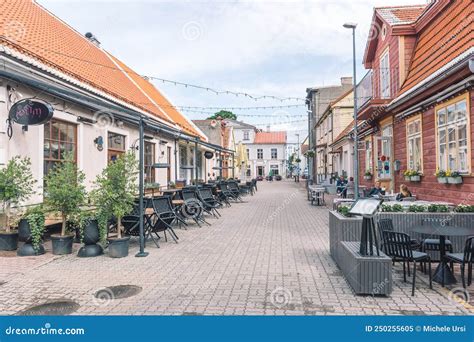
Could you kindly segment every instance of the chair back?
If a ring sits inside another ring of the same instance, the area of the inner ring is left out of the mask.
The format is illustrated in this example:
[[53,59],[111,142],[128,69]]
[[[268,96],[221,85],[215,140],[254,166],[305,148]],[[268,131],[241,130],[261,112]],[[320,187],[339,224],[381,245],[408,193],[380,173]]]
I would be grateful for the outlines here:
[[379,219],[377,224],[378,226],[378,232],[381,239],[383,236],[382,232],[385,231],[394,231],[393,222],[391,218],[381,218],[383,219]]
[[213,198],[212,191],[212,189],[208,188],[203,188],[199,190],[199,195],[202,200],[211,199]]
[[413,260],[413,254],[411,248],[411,240],[409,235],[404,233],[386,230],[382,231],[384,251],[389,257],[409,260]]
[[189,200],[194,199],[196,198],[196,194],[194,189],[183,189],[182,194],[183,200],[185,201]]
[[474,236],[472,236],[467,238],[465,243],[464,254],[463,259],[464,263],[470,263],[474,262]]
[[162,196],[160,197],[154,197],[152,200],[152,206],[156,214],[160,214],[170,212],[172,211],[172,207],[171,198],[170,196]]

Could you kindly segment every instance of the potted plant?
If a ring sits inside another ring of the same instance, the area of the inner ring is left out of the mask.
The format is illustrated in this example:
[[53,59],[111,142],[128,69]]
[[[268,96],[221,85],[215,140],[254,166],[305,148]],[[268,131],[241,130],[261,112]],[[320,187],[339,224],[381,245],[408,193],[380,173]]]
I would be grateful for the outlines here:
[[370,181],[371,180],[373,176],[370,170],[366,170],[365,174],[364,175],[364,179],[368,181]]
[[405,170],[403,174],[404,174],[404,177],[406,181],[410,181],[411,180],[410,176],[411,178],[411,170]]
[[[102,211],[82,210],[78,215],[76,222],[77,226],[79,227],[80,239],[83,246],[79,249],[78,254],[79,257],[95,257],[103,254],[103,249],[99,242],[104,242],[107,234],[107,229],[108,214]],[[99,225],[99,221],[104,223]]]
[[446,173],[447,181],[449,184],[462,184],[463,182],[461,174],[457,171],[452,171],[448,170]]
[[91,192],[91,197],[99,212],[103,214],[103,219],[99,221],[100,229],[107,230],[107,223],[110,219],[115,218],[117,225],[117,236],[112,238],[108,238],[108,249],[110,257],[124,257],[128,255],[130,236],[122,236],[122,225],[121,221],[124,216],[132,211],[137,190],[136,178],[137,174],[137,163],[132,151],[122,155],[113,162],[108,165],[97,178],[95,182],[96,188]]
[[446,171],[438,169],[435,174],[436,178],[437,176],[438,183],[447,184],[448,182],[447,176],[446,175]]
[[307,158],[314,158],[315,154],[315,151],[313,150],[309,150],[305,152],[304,155]]
[[19,232],[20,240],[26,242],[18,249],[17,254],[19,256],[27,256],[40,255],[45,253],[44,245],[42,245],[44,230],[45,232],[45,214],[42,205],[37,205],[28,208],[23,218],[19,222]]
[[174,189],[176,188],[176,184],[173,182],[171,180],[168,184],[168,188],[170,189]]
[[298,156],[295,160],[296,163],[300,163],[301,161],[301,160]]
[[65,154],[64,160],[55,167],[49,171],[45,178],[45,204],[49,211],[60,213],[62,225],[60,234],[55,234],[51,235],[53,254],[58,255],[68,254],[72,253],[72,248],[74,235],[71,231],[71,225],[67,225],[68,221],[73,221],[74,217],[85,202],[86,192],[84,184],[85,174],[79,169],[74,161],[72,153]]
[[4,168],[0,170],[0,198],[5,219],[5,223],[0,231],[0,250],[12,251],[17,249],[18,243],[18,232],[11,229],[11,224],[10,219],[12,214],[11,209],[12,204],[16,205],[20,202],[28,199],[34,192],[33,187],[36,182],[33,178],[31,170],[31,163],[29,158],[22,158],[18,156],[14,156],[7,164]]

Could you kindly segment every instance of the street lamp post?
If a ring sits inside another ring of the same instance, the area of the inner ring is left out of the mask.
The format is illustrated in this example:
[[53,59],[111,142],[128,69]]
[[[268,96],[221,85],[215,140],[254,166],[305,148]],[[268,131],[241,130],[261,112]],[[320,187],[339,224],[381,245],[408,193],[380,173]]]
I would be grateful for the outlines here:
[[356,201],[359,197],[359,170],[358,147],[358,143],[357,116],[357,92],[356,69],[356,51],[355,36],[355,32],[357,25],[356,23],[345,23],[342,27],[352,30],[353,46],[353,86],[354,108],[353,118],[354,120],[354,181],[354,196]]
[[297,157],[298,161],[297,165],[298,164],[297,181],[298,182],[299,182],[300,170],[300,147],[299,138],[300,134],[295,134],[297,137],[297,150],[298,152]]

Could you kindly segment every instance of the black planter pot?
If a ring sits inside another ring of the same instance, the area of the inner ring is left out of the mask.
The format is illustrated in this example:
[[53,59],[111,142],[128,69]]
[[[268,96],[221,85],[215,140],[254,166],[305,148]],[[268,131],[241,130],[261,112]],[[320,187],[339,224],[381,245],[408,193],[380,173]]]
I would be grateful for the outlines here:
[[0,250],[5,251],[12,251],[17,249],[18,245],[18,233],[17,231],[11,232],[6,232],[2,231],[1,233],[0,231]]
[[18,235],[18,240],[22,242],[30,242],[31,238],[31,234],[30,225],[27,219],[20,219],[18,227],[18,231],[19,237]]
[[19,256],[33,256],[45,254],[45,250],[43,245],[41,244],[38,249],[38,251],[36,251],[31,243],[25,243],[18,249],[17,254]]
[[128,256],[129,246],[129,242],[130,238],[128,235],[127,237],[117,238],[113,238],[107,239],[109,243],[108,248],[109,252],[109,256],[115,258],[119,258]]
[[58,235],[54,234],[56,235],[51,235],[53,253],[54,255],[58,255],[71,254],[72,252],[72,248],[74,237],[74,235],[68,235],[64,236]]
[[99,228],[97,220],[91,220],[84,228],[84,233],[83,231],[84,236],[83,238],[84,246],[79,249],[78,256],[81,257],[94,257],[103,254],[103,250],[101,246],[96,243],[100,240]]

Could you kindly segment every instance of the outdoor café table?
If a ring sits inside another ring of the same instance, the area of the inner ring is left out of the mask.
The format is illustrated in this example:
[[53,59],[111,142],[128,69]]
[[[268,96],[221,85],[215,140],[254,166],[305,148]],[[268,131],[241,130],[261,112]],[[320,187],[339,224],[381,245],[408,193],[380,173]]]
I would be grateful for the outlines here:
[[436,225],[430,225],[428,221],[425,225],[412,227],[411,230],[413,232],[428,235],[432,235],[439,236],[440,242],[440,262],[434,273],[432,280],[439,283],[443,283],[442,279],[444,273],[444,284],[448,285],[456,283],[456,280],[444,257],[445,257],[445,242],[447,236],[469,236],[474,234],[474,230],[472,228],[456,226],[440,226],[439,223]]
[[178,188],[177,188],[175,189],[170,189],[162,190],[163,195],[170,195],[173,199],[177,193],[178,194],[183,190]]

